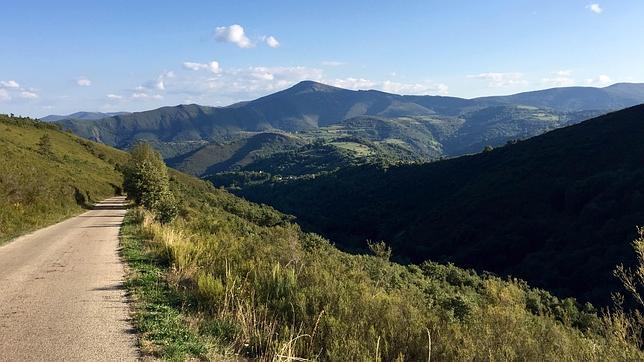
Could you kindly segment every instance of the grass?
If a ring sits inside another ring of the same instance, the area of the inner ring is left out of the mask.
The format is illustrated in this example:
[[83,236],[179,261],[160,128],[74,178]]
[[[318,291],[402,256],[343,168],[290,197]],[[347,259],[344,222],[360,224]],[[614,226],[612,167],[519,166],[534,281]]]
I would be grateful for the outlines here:
[[143,354],[160,358],[165,360],[180,361],[193,357],[198,358],[205,358],[207,351],[207,342],[202,339],[197,332],[189,327],[189,317],[181,312],[181,295],[176,291],[170,288],[165,278],[169,266],[146,251],[140,220],[137,222],[137,210],[127,212],[121,231],[120,239],[121,245],[121,255],[127,263],[129,267],[125,285],[132,300],[134,312],[134,324],[139,334],[139,344]]
[[[0,115],[0,244],[20,235],[57,222],[85,211],[91,204],[120,192],[121,174],[114,168],[125,160],[126,154],[112,148],[85,140],[59,130],[54,126],[33,120]],[[41,139],[46,134],[49,138],[51,146],[45,151],[38,145]]]
[[[615,321],[604,317],[588,305],[580,305],[571,299],[560,300],[545,291],[531,288],[521,281],[503,279],[433,262],[406,266],[390,262],[385,252],[374,255],[353,255],[341,252],[320,236],[303,232],[286,217],[268,207],[250,203],[189,177],[175,173],[172,188],[182,201],[180,217],[168,226],[156,223],[153,216],[142,214],[131,220],[131,228],[140,239],[134,249],[143,252],[142,261],[155,270],[152,285],[162,284],[166,298],[160,298],[164,307],[155,306],[146,318],[137,315],[137,323],[155,356],[168,359],[205,358],[245,358],[263,361],[304,359],[325,361],[426,360],[429,352],[435,360],[628,360],[644,358],[639,349],[618,328]],[[173,334],[193,336],[177,345],[162,337]],[[161,324],[165,320],[174,321],[171,328]],[[156,334],[156,329],[176,331]]]

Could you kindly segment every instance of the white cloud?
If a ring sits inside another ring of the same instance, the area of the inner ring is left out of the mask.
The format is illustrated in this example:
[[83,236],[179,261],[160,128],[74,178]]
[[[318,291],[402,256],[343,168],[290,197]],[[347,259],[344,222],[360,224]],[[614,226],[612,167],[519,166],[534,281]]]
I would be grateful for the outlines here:
[[604,86],[608,85],[612,83],[612,79],[607,75],[601,74],[603,75],[600,75],[595,78],[587,79],[586,83],[589,85]]
[[91,86],[92,83],[91,80],[88,79],[84,77],[77,79],[76,83],[77,83],[78,86],[85,86],[83,87]]
[[345,64],[346,63],[338,61],[330,60],[325,60],[320,63],[324,66],[333,67],[341,66]]
[[596,14],[600,14],[603,12],[603,8],[597,3],[593,3],[586,6],[586,8]]
[[24,90],[20,92],[20,96],[23,98],[28,99],[35,99],[39,97],[37,93],[30,91]]
[[19,82],[18,84],[15,80],[10,80],[6,81],[0,81],[0,87],[9,88],[13,88],[15,88],[13,89],[20,88]]
[[215,74],[219,74],[222,70],[219,63],[216,61],[212,61],[208,63],[186,62],[184,62],[183,65],[184,68],[190,70],[196,71],[203,70],[207,70]]
[[165,91],[167,87],[167,80],[175,78],[175,73],[172,71],[163,71],[155,80],[150,80],[140,85],[135,88],[136,91],[144,93],[150,90],[156,90]]
[[227,42],[235,44],[241,48],[249,48],[253,46],[249,38],[246,36],[244,28],[238,24],[234,24],[229,26],[217,27],[215,30],[215,40],[222,42]]
[[0,88],[0,101],[7,101],[11,100],[11,97],[8,92],[4,89]]
[[468,75],[468,78],[483,80],[487,81],[489,87],[498,88],[514,86],[521,85],[526,85],[527,83],[522,73],[516,72],[499,73],[493,72],[489,72],[487,73],[483,73],[476,75]]
[[572,77],[572,71],[568,70],[561,70],[554,73],[551,77],[542,78],[542,83],[552,86],[559,87],[571,86],[577,83]]
[[413,95],[418,95],[433,94],[444,95],[448,94],[448,86],[444,84],[431,82],[413,83],[404,83],[387,80],[383,81],[377,81],[361,78],[351,78],[330,80],[329,84],[342,88],[357,90],[360,89],[375,89],[391,93]]
[[130,96],[134,99],[163,99],[163,97],[162,95],[154,94],[153,95],[143,92],[135,92]]
[[109,99],[114,100],[119,100],[123,99],[123,96],[114,94],[108,94],[105,96]]
[[265,37],[264,40],[267,45],[272,48],[277,48],[280,46],[280,42],[273,36],[267,36],[269,37]]

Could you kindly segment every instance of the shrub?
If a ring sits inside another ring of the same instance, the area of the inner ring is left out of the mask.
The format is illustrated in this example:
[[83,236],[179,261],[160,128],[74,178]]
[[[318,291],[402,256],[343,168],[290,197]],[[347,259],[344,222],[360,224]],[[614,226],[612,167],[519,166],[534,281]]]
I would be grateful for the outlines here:
[[130,152],[130,159],[126,165],[122,168],[124,179],[123,187],[127,194],[131,198],[138,204],[151,211],[155,212],[158,220],[162,223],[169,223],[175,218],[178,212],[178,206],[176,200],[169,187],[169,179],[167,169],[159,153],[154,150],[151,146],[145,143],[139,143],[134,146]]

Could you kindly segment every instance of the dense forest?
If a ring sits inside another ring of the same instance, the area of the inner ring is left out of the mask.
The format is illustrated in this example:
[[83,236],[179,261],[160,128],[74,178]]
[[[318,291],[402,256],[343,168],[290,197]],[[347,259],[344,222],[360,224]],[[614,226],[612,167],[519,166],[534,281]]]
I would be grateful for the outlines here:
[[398,261],[418,263],[430,259],[526,279],[532,284],[552,291],[561,296],[574,296],[604,305],[610,303],[610,295],[619,285],[611,270],[621,261],[632,262],[630,242],[636,235],[636,226],[644,223],[644,167],[641,162],[644,157],[644,106],[637,106],[539,136],[474,155],[426,164],[391,166],[363,165],[303,180],[285,180],[245,188],[237,192],[251,200],[270,204],[283,211],[295,215],[307,229],[326,235],[339,246],[349,250],[366,250],[367,240],[384,241],[393,248],[393,254]]

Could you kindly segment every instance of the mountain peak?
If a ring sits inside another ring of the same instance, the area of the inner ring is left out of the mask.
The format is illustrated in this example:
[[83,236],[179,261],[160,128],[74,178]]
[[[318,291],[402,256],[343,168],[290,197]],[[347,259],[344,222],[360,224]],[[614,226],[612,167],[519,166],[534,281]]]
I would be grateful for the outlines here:
[[333,91],[341,89],[341,88],[334,87],[329,85],[310,80],[304,80],[306,81],[301,81],[293,86],[286,90],[290,91],[301,92],[326,92]]

